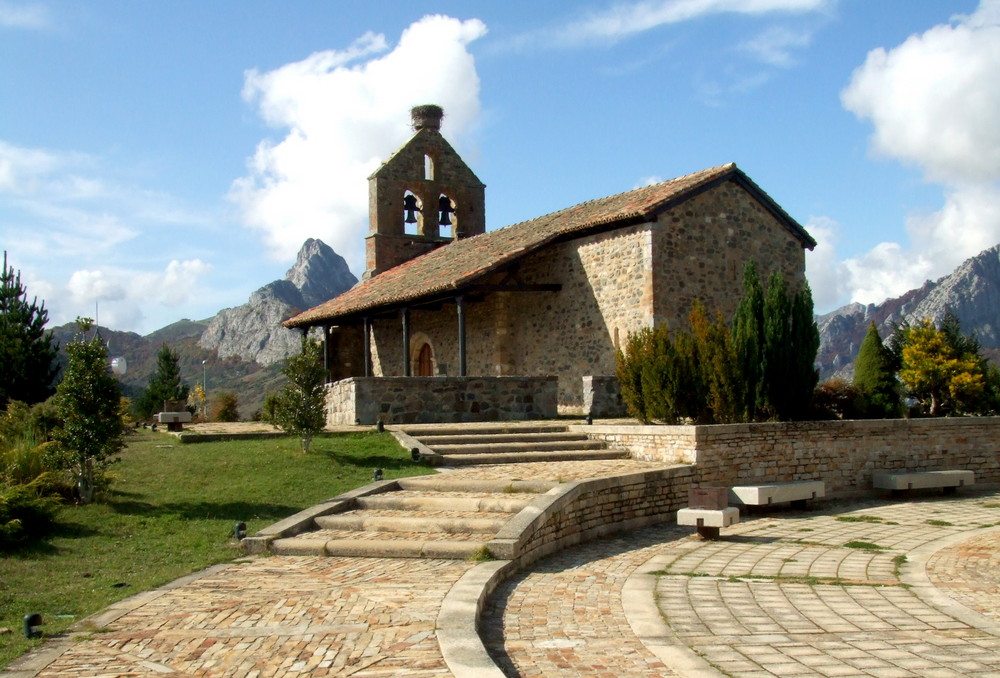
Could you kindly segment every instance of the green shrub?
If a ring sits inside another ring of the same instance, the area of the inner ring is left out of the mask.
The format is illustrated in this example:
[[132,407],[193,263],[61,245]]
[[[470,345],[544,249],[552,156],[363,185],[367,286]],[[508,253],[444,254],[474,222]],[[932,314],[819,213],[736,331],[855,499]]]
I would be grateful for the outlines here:
[[0,550],[7,549],[44,535],[53,526],[55,514],[60,502],[59,498],[49,493],[49,487],[52,480],[48,474],[43,474],[28,484],[10,485],[0,484]]

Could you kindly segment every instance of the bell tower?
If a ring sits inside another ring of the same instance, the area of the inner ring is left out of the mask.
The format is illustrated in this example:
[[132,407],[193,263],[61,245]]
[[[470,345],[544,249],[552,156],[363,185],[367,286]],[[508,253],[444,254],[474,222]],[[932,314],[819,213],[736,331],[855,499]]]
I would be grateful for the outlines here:
[[370,230],[366,240],[366,269],[362,279],[367,279],[452,241],[485,232],[485,186],[439,132],[444,111],[437,105],[422,105],[411,109],[413,136],[369,177],[369,208]]

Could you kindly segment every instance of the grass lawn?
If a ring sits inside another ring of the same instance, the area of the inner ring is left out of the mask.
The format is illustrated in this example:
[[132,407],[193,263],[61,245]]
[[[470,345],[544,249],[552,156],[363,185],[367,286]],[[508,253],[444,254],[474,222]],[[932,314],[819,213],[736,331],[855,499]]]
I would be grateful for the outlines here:
[[386,479],[431,472],[427,467],[415,464],[389,434],[364,433],[332,435],[315,438],[308,456],[301,453],[297,438],[235,441],[179,445],[171,435],[141,431],[131,436],[121,462],[111,467],[113,482],[107,495],[89,506],[63,506],[58,515],[58,527],[44,539],[18,551],[0,552],[0,627],[13,631],[0,636],[0,668],[41,641],[25,639],[21,628],[24,614],[36,612],[43,614],[45,635],[51,635],[118,600],[161,585],[189,573],[241,556],[231,535],[236,521],[246,521],[249,534],[311,505],[370,482],[374,468],[383,468]]

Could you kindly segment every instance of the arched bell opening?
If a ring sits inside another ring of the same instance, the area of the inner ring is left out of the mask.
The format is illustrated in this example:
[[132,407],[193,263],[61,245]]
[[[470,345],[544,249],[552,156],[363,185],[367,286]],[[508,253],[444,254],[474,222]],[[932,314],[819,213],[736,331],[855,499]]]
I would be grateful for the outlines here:
[[438,214],[439,236],[453,238],[453,234],[457,233],[457,219],[455,202],[446,195],[440,194],[438,204]]
[[408,190],[404,193],[403,202],[403,232],[406,234],[415,235],[423,232],[423,214],[421,201],[415,194]]

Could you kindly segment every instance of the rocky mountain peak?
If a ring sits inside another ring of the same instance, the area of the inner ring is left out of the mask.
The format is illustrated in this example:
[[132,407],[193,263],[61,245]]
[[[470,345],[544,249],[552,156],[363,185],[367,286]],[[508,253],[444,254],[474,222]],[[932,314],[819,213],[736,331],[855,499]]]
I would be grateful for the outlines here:
[[299,252],[295,264],[288,271],[285,279],[272,281],[253,292],[246,304],[223,310],[213,318],[197,343],[203,348],[217,351],[221,358],[235,357],[265,365],[279,362],[300,349],[299,334],[281,326],[282,321],[294,314],[324,302],[351,288],[357,281],[342,257],[320,240],[309,238]]
[[287,271],[285,279],[295,285],[301,293],[305,308],[310,308],[326,301],[356,284],[358,280],[350,271],[345,260],[321,240],[310,238],[305,241],[297,256],[296,263]]

